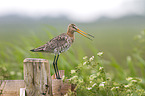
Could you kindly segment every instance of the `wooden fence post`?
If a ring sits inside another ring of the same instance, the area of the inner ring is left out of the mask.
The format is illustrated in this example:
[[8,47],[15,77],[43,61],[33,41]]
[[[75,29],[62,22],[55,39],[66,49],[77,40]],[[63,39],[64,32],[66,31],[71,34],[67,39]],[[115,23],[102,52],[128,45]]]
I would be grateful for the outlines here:
[[26,90],[26,96],[52,96],[52,85],[51,80],[50,69],[49,65],[48,60],[43,59],[27,58],[24,61],[24,79]]
[[[60,79],[56,79],[55,73],[53,76],[52,74],[52,90],[53,96],[63,96],[67,93],[70,88],[71,90],[71,84],[69,83],[69,79],[66,79],[64,83],[62,79]],[[62,78],[64,75],[65,71],[63,70],[59,70],[60,76],[60,78]]]

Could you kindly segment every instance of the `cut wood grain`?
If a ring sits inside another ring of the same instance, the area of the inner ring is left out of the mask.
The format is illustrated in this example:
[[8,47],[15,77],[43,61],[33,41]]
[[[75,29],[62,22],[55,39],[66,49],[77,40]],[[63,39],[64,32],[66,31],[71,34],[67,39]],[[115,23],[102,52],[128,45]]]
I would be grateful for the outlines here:
[[26,90],[26,95],[29,96],[48,96],[52,95],[52,89],[51,78],[49,65],[48,60],[43,59],[31,58],[26,58],[24,61],[24,78]]

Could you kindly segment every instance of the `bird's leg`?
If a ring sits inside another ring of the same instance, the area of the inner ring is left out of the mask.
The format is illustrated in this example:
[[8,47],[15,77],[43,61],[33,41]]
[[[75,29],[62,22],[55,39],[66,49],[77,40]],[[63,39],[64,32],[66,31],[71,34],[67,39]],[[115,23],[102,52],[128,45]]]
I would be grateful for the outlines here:
[[59,53],[56,60],[56,64],[55,62],[56,66],[57,73],[56,73],[58,77],[57,78],[57,79],[61,79],[59,73],[57,63],[59,57]]
[[56,55],[55,55],[53,63],[54,68],[56,76],[57,79],[57,73],[56,70],[57,72],[56,68],[56,64],[55,59],[56,61]]

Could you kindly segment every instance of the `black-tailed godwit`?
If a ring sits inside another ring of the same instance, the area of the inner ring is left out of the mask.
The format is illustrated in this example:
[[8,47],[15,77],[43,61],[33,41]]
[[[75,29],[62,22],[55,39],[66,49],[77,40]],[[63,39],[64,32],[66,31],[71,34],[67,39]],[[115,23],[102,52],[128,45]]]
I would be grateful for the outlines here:
[[[78,28],[77,28],[75,24],[69,24],[67,31],[67,33],[63,33],[59,35],[56,37],[55,37],[49,41],[45,44],[37,48],[31,50],[29,51],[36,52],[43,52],[54,53],[55,55],[53,63],[54,68],[57,80],[58,79],[60,79],[59,73],[57,65],[58,57],[59,59],[59,54],[68,50],[71,45],[74,41],[75,37],[74,39],[74,32],[77,32],[82,35],[86,37],[91,40],[92,40],[92,39],[88,37],[88,36],[93,37],[93,38],[95,37],[91,35],[82,31]],[[85,35],[89,35],[87,36]]]

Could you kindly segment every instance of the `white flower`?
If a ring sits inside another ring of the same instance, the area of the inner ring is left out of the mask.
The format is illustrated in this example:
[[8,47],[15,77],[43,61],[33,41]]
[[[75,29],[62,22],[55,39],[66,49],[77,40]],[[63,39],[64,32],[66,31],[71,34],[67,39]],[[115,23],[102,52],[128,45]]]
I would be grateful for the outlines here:
[[84,57],[83,58],[83,59],[87,59],[89,57],[86,56]]
[[92,83],[92,81],[89,82]]
[[97,55],[101,57],[104,53],[105,52],[98,52]]
[[129,85],[124,85],[124,87],[129,87]]
[[99,87],[104,87],[105,82],[101,82],[99,85]]
[[68,93],[67,93],[63,96],[68,96]]
[[116,89],[120,87],[115,87]]
[[104,87],[104,85],[105,84],[101,83],[100,82],[99,87]]
[[112,88],[110,89],[113,90],[116,88],[114,87]]
[[90,87],[86,89],[90,90],[93,88]]
[[132,80],[132,82],[137,82],[137,80]]
[[93,87],[98,84],[95,83],[91,86]]
[[77,71],[75,70],[71,70],[71,74],[75,73]]
[[127,79],[125,80],[129,81],[133,79],[132,77],[125,78]]
[[89,79],[92,80],[97,77],[95,74],[91,74],[93,75],[90,75]]
[[114,87],[110,89],[112,90],[112,91],[120,87]]
[[102,70],[103,68],[104,67],[100,67],[99,70]]
[[63,75],[62,78],[63,81],[65,79],[65,75]]
[[87,62],[84,62],[83,65],[86,65]]
[[93,56],[89,59],[90,63],[94,58],[94,56]]

